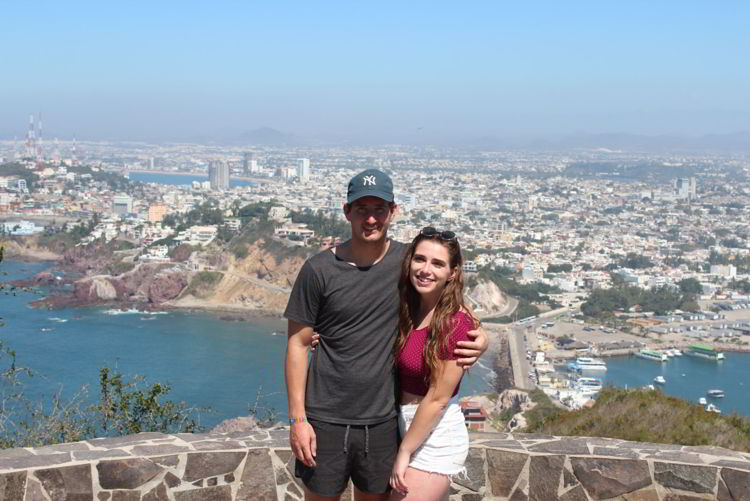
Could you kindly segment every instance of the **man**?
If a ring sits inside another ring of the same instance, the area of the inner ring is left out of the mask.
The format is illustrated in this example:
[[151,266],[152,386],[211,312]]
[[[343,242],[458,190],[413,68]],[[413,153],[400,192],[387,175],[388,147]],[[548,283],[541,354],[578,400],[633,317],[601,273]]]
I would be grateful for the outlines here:
[[[351,477],[356,501],[384,500],[388,498],[390,472],[398,447],[398,432],[395,373],[392,354],[398,320],[399,305],[398,282],[406,245],[388,239],[387,232],[396,210],[391,179],[379,170],[369,169],[351,178],[343,211],[351,225],[352,238],[341,245],[313,256],[304,264],[296,280],[284,315],[288,320],[288,342],[285,365],[290,424],[290,443],[297,459],[295,473],[305,483],[307,501],[338,500]],[[455,351],[470,366],[487,347],[487,336],[480,331],[473,333],[474,341],[465,343]],[[308,354],[314,331],[320,333],[320,342],[308,368]]]

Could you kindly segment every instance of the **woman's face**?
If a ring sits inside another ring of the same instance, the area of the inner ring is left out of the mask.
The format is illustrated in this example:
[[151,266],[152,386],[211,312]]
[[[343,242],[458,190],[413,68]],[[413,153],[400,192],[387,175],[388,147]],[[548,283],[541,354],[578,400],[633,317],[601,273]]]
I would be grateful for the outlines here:
[[448,249],[438,241],[434,240],[422,240],[417,245],[410,264],[410,280],[415,289],[419,294],[424,295],[430,294],[434,292],[442,292],[447,282],[453,278],[455,274],[455,270],[450,267],[450,257]]

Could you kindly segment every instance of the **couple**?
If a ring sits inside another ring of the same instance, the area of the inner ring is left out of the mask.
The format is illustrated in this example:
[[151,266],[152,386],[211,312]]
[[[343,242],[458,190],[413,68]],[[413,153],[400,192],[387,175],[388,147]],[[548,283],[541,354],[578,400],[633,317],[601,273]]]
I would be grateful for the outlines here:
[[[454,232],[424,228],[409,246],[389,239],[386,233],[396,210],[391,179],[381,171],[369,169],[353,177],[349,184],[344,212],[351,225],[352,240],[314,256],[304,264],[296,280],[284,315],[288,320],[288,340],[285,369],[288,398],[291,447],[297,459],[295,473],[306,485],[306,500],[338,500],[351,477],[356,501],[396,499],[441,499],[447,496],[451,476],[462,472],[468,449],[468,436],[456,397],[463,370],[474,363],[487,347],[487,338],[463,303],[460,246]],[[320,342],[308,365],[308,355],[315,331],[320,334]]]

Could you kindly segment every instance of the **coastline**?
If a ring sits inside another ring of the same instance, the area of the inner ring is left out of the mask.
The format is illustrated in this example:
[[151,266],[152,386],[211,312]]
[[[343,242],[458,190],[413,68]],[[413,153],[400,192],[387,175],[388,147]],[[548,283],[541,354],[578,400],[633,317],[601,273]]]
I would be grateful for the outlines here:
[[0,240],[0,247],[4,247],[4,259],[31,263],[36,262],[58,262],[62,260],[63,256],[48,250],[34,249],[22,246],[17,242],[13,240]]

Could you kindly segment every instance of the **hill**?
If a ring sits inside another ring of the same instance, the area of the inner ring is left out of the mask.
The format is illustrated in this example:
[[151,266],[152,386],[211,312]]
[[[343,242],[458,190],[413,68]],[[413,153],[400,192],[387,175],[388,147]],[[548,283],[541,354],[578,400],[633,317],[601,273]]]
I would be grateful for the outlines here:
[[[539,405],[525,414],[529,424],[523,431],[555,435],[608,437],[632,441],[688,445],[714,445],[738,451],[750,451],[750,420],[737,414],[725,416],[705,411],[702,406],[666,395],[660,391],[643,389],[627,390],[607,386],[602,391],[593,407],[574,411],[550,412],[550,405]],[[535,392],[531,397],[536,401],[547,399],[546,395]]]

